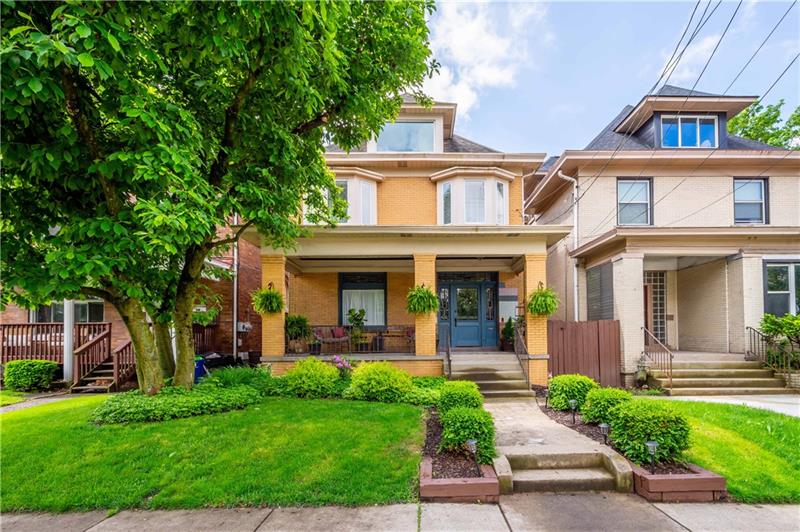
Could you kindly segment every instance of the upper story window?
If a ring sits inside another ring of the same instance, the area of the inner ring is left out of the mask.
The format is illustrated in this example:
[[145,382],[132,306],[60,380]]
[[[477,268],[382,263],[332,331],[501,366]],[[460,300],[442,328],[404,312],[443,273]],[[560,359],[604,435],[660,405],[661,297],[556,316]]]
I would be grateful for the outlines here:
[[718,144],[718,134],[717,117],[713,116],[666,116],[661,117],[661,147],[704,148],[716,148]]
[[800,262],[779,264],[765,262],[765,293],[764,308],[765,312],[779,316],[787,314],[800,314]]
[[652,222],[652,206],[651,183],[649,179],[627,179],[619,178],[617,184],[617,201],[618,225],[650,225]]
[[736,178],[734,181],[734,223],[739,224],[763,224],[768,223],[767,216],[767,206],[766,202],[767,192],[767,181],[763,179],[751,178]]
[[[338,221],[339,224],[348,225],[377,225],[377,185],[375,181],[369,179],[359,178],[350,178],[348,179],[337,179],[336,184],[340,198],[346,201],[348,205],[347,210],[347,216]],[[333,202],[329,198],[329,207]],[[306,218],[306,224],[310,222]]]
[[431,121],[400,121],[393,123],[387,123],[376,140],[376,151],[391,152],[433,152],[435,145],[434,139],[435,135],[435,123]]
[[[90,300],[86,301],[74,301],[74,319],[76,323],[91,323],[104,321],[104,303],[100,300]],[[39,323],[57,322],[60,323],[64,321],[64,306],[63,302],[55,302],[48,305],[39,306],[32,317],[34,322]]]
[[438,224],[474,225],[493,224],[508,225],[508,182],[502,179],[488,178],[453,178],[438,183]]

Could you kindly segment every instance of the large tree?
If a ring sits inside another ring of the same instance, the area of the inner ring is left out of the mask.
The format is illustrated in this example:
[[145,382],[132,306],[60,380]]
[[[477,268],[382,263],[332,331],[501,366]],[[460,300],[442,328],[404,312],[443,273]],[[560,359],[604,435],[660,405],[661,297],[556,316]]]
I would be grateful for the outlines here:
[[781,99],[778,103],[765,106],[759,102],[750,106],[741,113],[728,121],[728,131],[739,136],[774,146],[796,150],[800,150],[800,106],[795,109],[784,123],[780,113],[785,101]]
[[[324,143],[333,142],[347,149],[361,144],[398,113],[404,91],[423,97],[420,84],[437,66],[430,54],[426,18],[434,8],[431,0],[379,2],[302,2],[2,3],[2,49],[2,242],[3,302],[30,306],[50,300],[86,296],[101,297],[116,306],[127,325],[135,348],[140,389],[154,394],[170,376],[176,384],[190,386],[193,378],[192,308],[203,295],[200,282],[210,257],[232,243],[251,225],[257,227],[266,245],[289,247],[302,232],[302,211],[313,222],[332,224],[344,212],[340,201],[329,204],[327,197],[336,197],[334,180],[324,161]],[[173,369],[167,329],[174,325],[177,338],[177,362]]]

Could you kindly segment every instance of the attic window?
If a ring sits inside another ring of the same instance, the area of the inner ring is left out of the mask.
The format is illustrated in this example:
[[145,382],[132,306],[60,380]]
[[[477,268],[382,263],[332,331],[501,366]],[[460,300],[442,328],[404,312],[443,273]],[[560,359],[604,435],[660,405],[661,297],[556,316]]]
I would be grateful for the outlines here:
[[377,139],[377,151],[382,152],[434,152],[434,122],[430,121],[399,121],[394,123],[387,123]]
[[718,144],[717,131],[717,116],[661,116],[661,146],[667,148],[671,147],[692,148],[716,148]]

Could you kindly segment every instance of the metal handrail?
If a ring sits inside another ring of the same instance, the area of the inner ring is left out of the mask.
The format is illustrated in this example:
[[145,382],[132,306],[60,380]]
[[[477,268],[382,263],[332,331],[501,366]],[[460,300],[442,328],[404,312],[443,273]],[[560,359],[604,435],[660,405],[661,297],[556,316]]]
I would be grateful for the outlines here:
[[514,322],[514,351],[525,377],[526,384],[526,388],[530,390],[530,380],[528,363],[529,355],[525,339],[526,330],[525,329],[525,319],[524,314],[517,317]]
[[643,355],[649,359],[659,370],[667,373],[669,386],[670,392],[673,387],[673,361],[674,355],[670,349],[665,345],[650,331],[645,327],[641,327],[644,334],[645,341],[643,351]]
[[448,379],[452,379],[452,368],[451,345],[450,332],[448,328],[443,329],[445,337],[444,348],[445,346],[445,354],[447,365],[447,373]]
[[792,361],[797,355],[793,351],[791,343],[789,340],[780,341],[762,332],[761,330],[748,326],[746,330],[748,334],[748,343],[747,350],[745,355],[746,359],[759,361],[766,367],[780,373],[790,373],[799,371],[799,369],[792,368]]

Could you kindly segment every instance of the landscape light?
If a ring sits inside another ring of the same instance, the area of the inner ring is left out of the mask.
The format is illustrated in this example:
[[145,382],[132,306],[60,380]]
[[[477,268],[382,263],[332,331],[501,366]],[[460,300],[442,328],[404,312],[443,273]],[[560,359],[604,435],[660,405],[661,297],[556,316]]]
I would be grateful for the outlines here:
[[577,405],[577,400],[571,398],[568,402],[570,407],[572,411],[572,423],[575,424],[576,419],[575,417]]
[[603,436],[604,442],[607,446],[607,440],[609,432],[609,424],[605,423],[600,423],[599,426],[600,431]]
[[646,441],[645,445],[647,446],[650,455],[651,469],[651,473],[654,474],[654,470],[655,458],[656,452],[659,445],[657,441]]

